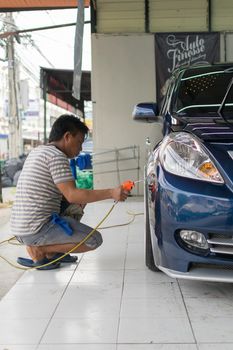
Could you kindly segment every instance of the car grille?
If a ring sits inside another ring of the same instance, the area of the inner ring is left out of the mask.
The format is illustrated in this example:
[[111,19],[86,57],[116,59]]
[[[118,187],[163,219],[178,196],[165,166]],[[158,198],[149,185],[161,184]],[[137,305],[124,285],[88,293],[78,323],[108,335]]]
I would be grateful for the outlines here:
[[191,263],[189,268],[189,272],[190,271],[194,270],[192,269],[203,268],[211,270],[217,270],[215,269],[222,270],[233,270],[233,265],[214,264],[195,263]]
[[210,252],[212,253],[224,255],[232,255],[233,257],[233,236],[228,235],[212,234],[211,234],[207,240],[207,241],[209,245]]

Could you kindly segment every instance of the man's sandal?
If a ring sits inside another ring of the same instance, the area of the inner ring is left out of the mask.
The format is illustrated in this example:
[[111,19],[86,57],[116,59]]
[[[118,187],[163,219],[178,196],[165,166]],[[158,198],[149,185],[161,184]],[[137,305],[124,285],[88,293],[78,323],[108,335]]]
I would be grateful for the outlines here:
[[[69,254],[63,257],[63,258],[59,260],[59,262],[64,263],[73,263],[77,262],[78,258],[77,256],[72,256]],[[53,260],[54,260],[59,258],[65,254],[66,253],[57,253],[50,259]]]
[[[50,270],[55,269],[60,267],[60,262],[56,262],[46,266],[41,266],[49,263],[53,260],[51,259],[44,258],[35,262],[31,259],[20,257],[17,258],[17,263],[23,266],[27,267],[32,268],[32,267],[37,269],[38,270]],[[40,266],[42,267],[39,267]]]

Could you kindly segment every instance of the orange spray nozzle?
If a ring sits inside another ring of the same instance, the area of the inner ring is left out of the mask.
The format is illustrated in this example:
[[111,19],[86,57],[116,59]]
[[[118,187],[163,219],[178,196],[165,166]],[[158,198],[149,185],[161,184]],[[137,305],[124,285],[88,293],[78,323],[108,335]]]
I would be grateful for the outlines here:
[[129,191],[128,192],[132,190],[135,185],[135,183],[133,181],[129,180],[125,181],[122,183],[122,187],[125,191]]

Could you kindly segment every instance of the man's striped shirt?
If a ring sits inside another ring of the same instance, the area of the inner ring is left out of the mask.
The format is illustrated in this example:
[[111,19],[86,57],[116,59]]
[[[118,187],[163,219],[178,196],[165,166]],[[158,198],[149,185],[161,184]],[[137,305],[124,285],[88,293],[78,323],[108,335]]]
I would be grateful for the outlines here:
[[67,156],[53,145],[42,145],[31,151],[26,160],[18,181],[15,200],[13,205],[11,217],[11,232],[13,235],[20,236],[34,234],[38,232],[44,224],[50,222],[52,213],[59,213],[62,196],[61,192],[57,188],[56,184],[74,180],[72,174]]

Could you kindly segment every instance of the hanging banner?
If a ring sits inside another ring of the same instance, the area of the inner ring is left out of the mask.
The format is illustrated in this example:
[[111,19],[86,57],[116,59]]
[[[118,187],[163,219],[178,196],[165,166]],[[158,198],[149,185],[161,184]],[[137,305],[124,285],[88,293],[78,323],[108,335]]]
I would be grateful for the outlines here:
[[214,32],[209,33],[207,32],[188,32],[186,33],[159,33],[155,34],[155,50],[156,72],[156,80],[157,102],[160,103],[164,95],[166,88],[166,82],[174,71],[181,66],[185,66],[203,63],[204,64],[216,62],[219,62],[220,56],[220,33]]
[[84,21],[84,0],[79,0],[78,3],[78,9],[77,20],[75,36],[74,53],[74,63],[73,84],[73,97],[77,99],[78,100],[80,100],[81,88],[82,66],[83,41]]

